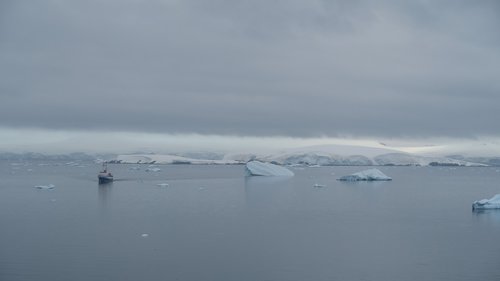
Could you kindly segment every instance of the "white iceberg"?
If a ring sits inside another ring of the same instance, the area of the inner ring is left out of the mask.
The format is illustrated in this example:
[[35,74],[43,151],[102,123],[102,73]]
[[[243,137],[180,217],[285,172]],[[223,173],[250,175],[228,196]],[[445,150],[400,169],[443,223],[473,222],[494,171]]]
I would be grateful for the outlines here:
[[293,172],[284,167],[269,163],[266,163],[258,161],[251,161],[246,164],[246,171],[248,176],[294,176]]
[[340,177],[338,180],[343,181],[389,181],[393,179],[389,177],[381,172],[380,170],[376,169],[369,169],[356,173]]
[[500,194],[496,194],[496,195],[489,199],[484,199],[473,202],[472,206],[473,210],[495,209],[500,209]]
[[161,170],[160,168],[152,167],[150,168],[148,168],[144,171],[149,172],[160,172]]
[[47,185],[39,185],[35,186],[35,188],[40,189],[54,189],[55,185],[51,184]]
[[156,185],[158,186],[163,187],[167,187],[170,185],[167,183],[160,183],[158,184]]

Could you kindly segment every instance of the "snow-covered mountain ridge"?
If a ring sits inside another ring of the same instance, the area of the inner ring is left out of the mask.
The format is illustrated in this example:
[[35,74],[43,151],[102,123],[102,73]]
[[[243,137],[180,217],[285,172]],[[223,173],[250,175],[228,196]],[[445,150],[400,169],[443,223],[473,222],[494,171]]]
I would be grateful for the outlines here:
[[392,149],[357,146],[335,145],[324,145],[292,149],[271,153],[264,154],[250,153],[238,153],[226,154],[220,159],[197,159],[174,155],[156,154],[145,154],[119,155],[115,160],[120,163],[145,163],[168,164],[243,164],[249,161],[254,160],[292,166],[300,165],[307,166],[357,166],[386,165],[405,166],[414,165],[425,166],[429,165],[434,166],[488,166],[484,164],[468,161],[465,159],[458,159],[447,157],[428,156],[406,153]]

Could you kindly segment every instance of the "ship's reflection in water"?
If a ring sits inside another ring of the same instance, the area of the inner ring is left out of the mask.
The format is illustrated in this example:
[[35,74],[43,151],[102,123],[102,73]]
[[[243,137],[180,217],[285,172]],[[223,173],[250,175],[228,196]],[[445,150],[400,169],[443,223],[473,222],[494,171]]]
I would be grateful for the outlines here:
[[108,182],[110,183],[100,184],[98,186],[98,192],[99,202],[100,208],[105,211],[108,207],[112,194],[113,182]]

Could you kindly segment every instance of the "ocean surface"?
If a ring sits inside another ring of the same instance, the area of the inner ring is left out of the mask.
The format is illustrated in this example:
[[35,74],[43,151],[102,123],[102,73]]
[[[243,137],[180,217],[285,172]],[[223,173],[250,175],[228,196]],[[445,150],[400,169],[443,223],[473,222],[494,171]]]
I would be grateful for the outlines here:
[[[0,280],[72,281],[115,280],[212,280],[216,281],[297,280],[357,280],[403,281],[408,280],[500,280],[500,211],[473,212],[470,205],[474,200],[489,198],[500,192],[500,168],[456,167],[378,167],[381,171],[394,179],[390,182],[339,182],[337,178],[369,167],[328,167],[292,169],[296,175],[290,178],[245,177],[244,166],[217,166],[175,165],[158,166],[160,172],[146,172],[147,165],[108,165],[117,180],[109,185],[98,185],[96,176],[101,166],[93,163],[0,162]],[[50,184],[56,187],[48,190],[33,187]]]

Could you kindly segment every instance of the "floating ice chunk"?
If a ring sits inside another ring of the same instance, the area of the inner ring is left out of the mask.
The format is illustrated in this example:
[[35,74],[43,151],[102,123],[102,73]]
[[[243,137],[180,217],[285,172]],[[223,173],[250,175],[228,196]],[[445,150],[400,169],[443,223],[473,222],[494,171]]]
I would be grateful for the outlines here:
[[472,206],[473,210],[493,209],[500,209],[500,194],[496,194],[496,195],[489,199],[484,199],[473,202]]
[[144,237],[145,238],[149,236],[150,235],[145,233],[140,235],[142,236],[140,237]]
[[163,187],[167,187],[170,185],[167,183],[160,183],[158,184],[156,185],[158,186]]
[[388,181],[393,179],[389,177],[382,173],[380,170],[376,169],[369,169],[356,173],[340,177],[338,180],[343,181]]
[[152,167],[150,168],[148,168],[144,171],[149,172],[158,172],[162,170],[160,168]]
[[294,173],[286,168],[273,164],[269,163],[265,163],[258,161],[251,161],[246,164],[246,171],[248,176],[294,176]]
[[315,183],[313,187],[318,188],[322,188],[327,186],[325,185],[316,183],[316,185]]
[[39,185],[35,186],[35,188],[40,189],[54,189],[55,185],[51,184],[47,185]]

